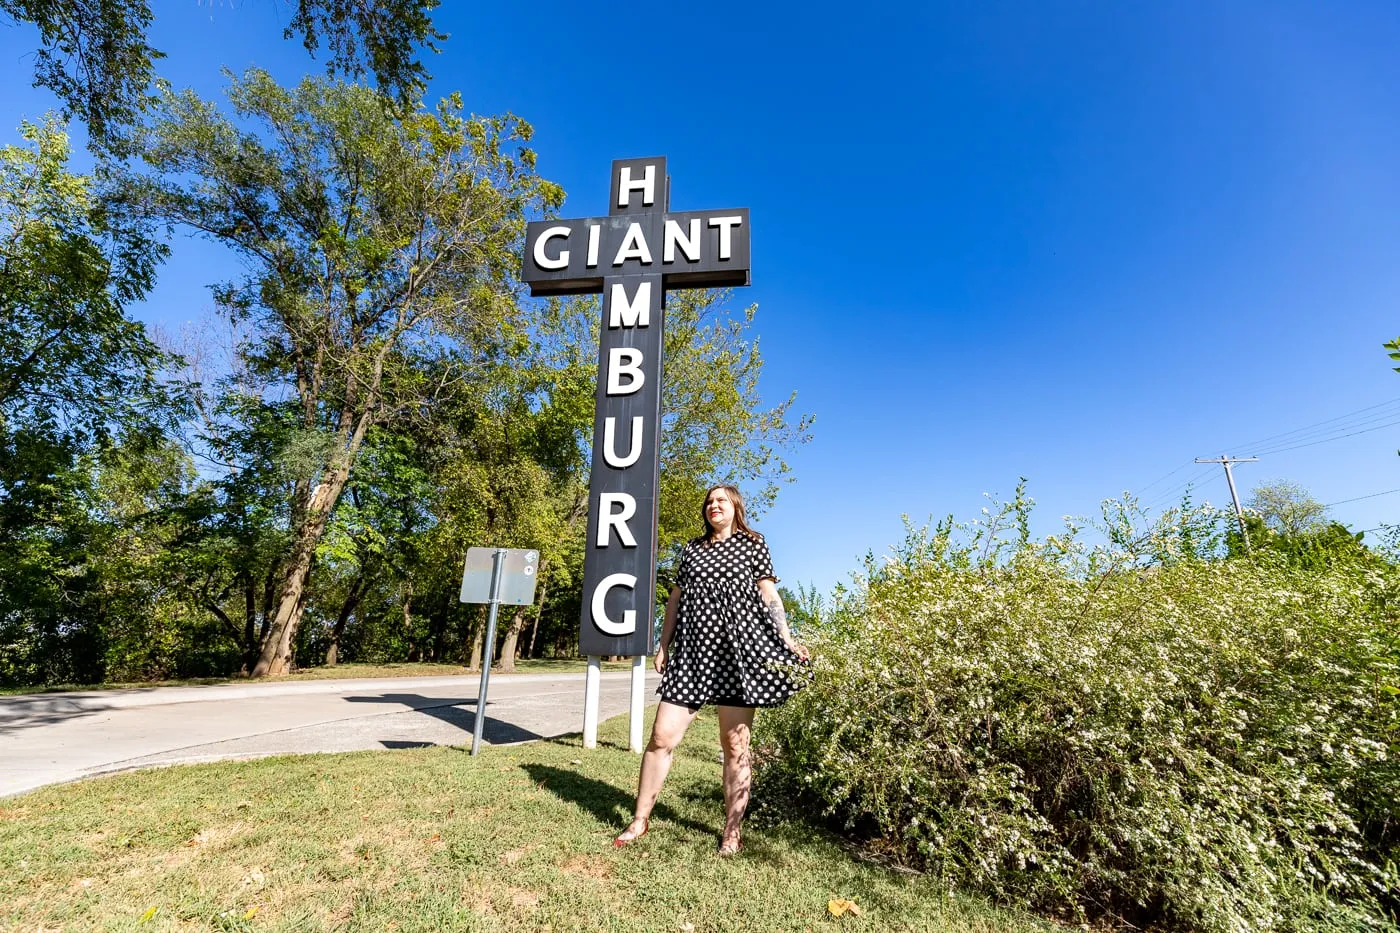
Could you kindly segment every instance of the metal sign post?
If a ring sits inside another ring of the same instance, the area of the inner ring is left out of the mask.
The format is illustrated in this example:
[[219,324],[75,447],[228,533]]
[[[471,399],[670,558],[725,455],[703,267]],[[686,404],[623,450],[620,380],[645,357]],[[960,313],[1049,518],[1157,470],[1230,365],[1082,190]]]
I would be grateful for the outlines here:
[[[608,216],[529,223],[521,274],[534,296],[603,293],[580,630],[580,652],[589,657],[584,716],[584,747],[596,745],[600,655],[619,655],[645,659],[653,647],[663,316],[666,290],[750,284],[749,211],[743,208],[687,212],[670,212],[670,182],[664,157],[613,161]],[[645,661],[633,660],[632,713],[633,734],[640,735]]]
[[497,548],[470,548],[467,555],[459,600],[464,603],[485,603],[489,605],[488,621],[483,641],[483,659],[471,754],[478,755],[484,727],[490,671],[493,659],[497,615],[500,604],[528,605],[533,602],[536,579],[538,552],[533,550]]

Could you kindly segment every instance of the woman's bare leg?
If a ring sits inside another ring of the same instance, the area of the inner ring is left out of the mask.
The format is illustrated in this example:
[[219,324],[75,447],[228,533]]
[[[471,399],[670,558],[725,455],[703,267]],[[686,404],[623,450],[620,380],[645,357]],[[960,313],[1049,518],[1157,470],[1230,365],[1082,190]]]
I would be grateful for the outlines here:
[[621,837],[633,838],[643,832],[672,763],[673,752],[682,740],[697,712],[662,700],[658,707],[650,740],[642,762],[634,819]]
[[725,808],[725,821],[720,848],[721,852],[731,854],[738,850],[741,824],[749,801],[751,782],[750,734],[755,711],[751,708],[719,706],[718,713],[724,756],[723,781]]

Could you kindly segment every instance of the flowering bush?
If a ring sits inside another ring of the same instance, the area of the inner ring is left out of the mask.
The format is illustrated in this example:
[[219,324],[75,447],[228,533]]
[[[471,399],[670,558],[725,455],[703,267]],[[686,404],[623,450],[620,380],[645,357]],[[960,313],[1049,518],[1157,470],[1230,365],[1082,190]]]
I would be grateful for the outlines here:
[[1303,571],[1269,555],[1222,559],[1220,517],[1208,510],[1181,510],[1145,534],[1135,534],[1130,504],[1109,504],[1104,546],[1086,546],[1072,524],[1064,534],[1033,542],[1027,530],[1029,503],[1019,492],[1016,501],[978,523],[915,530],[884,564],[871,560],[823,619],[813,686],[762,721],[760,792],[810,806],[894,857],[937,873],[950,887],[969,887],[1053,913],[1213,931],[1389,928],[1398,905],[1400,846],[1400,637],[1395,618],[1400,576],[1390,562],[1368,561]]

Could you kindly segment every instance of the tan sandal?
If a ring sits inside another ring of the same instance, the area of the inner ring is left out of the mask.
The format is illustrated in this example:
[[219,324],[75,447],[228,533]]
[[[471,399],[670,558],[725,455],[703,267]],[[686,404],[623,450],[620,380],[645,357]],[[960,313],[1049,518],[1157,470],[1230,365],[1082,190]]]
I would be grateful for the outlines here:
[[738,837],[738,833],[728,834],[727,833],[722,835],[716,854],[721,857],[729,858],[738,854],[742,851],[743,846],[742,842]]

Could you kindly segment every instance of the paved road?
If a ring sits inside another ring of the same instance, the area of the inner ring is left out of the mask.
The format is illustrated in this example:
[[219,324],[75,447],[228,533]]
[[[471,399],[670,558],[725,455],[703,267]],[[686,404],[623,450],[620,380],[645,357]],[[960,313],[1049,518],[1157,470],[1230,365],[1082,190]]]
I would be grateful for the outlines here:
[[[0,798],[39,787],[120,770],[166,764],[288,753],[322,752],[446,745],[470,745],[479,679],[473,675],[135,689],[0,697]],[[495,744],[506,744],[582,731],[583,674],[492,675],[483,740]],[[630,672],[602,673],[600,719],[627,712]],[[654,703],[658,676],[648,670],[648,703]]]

